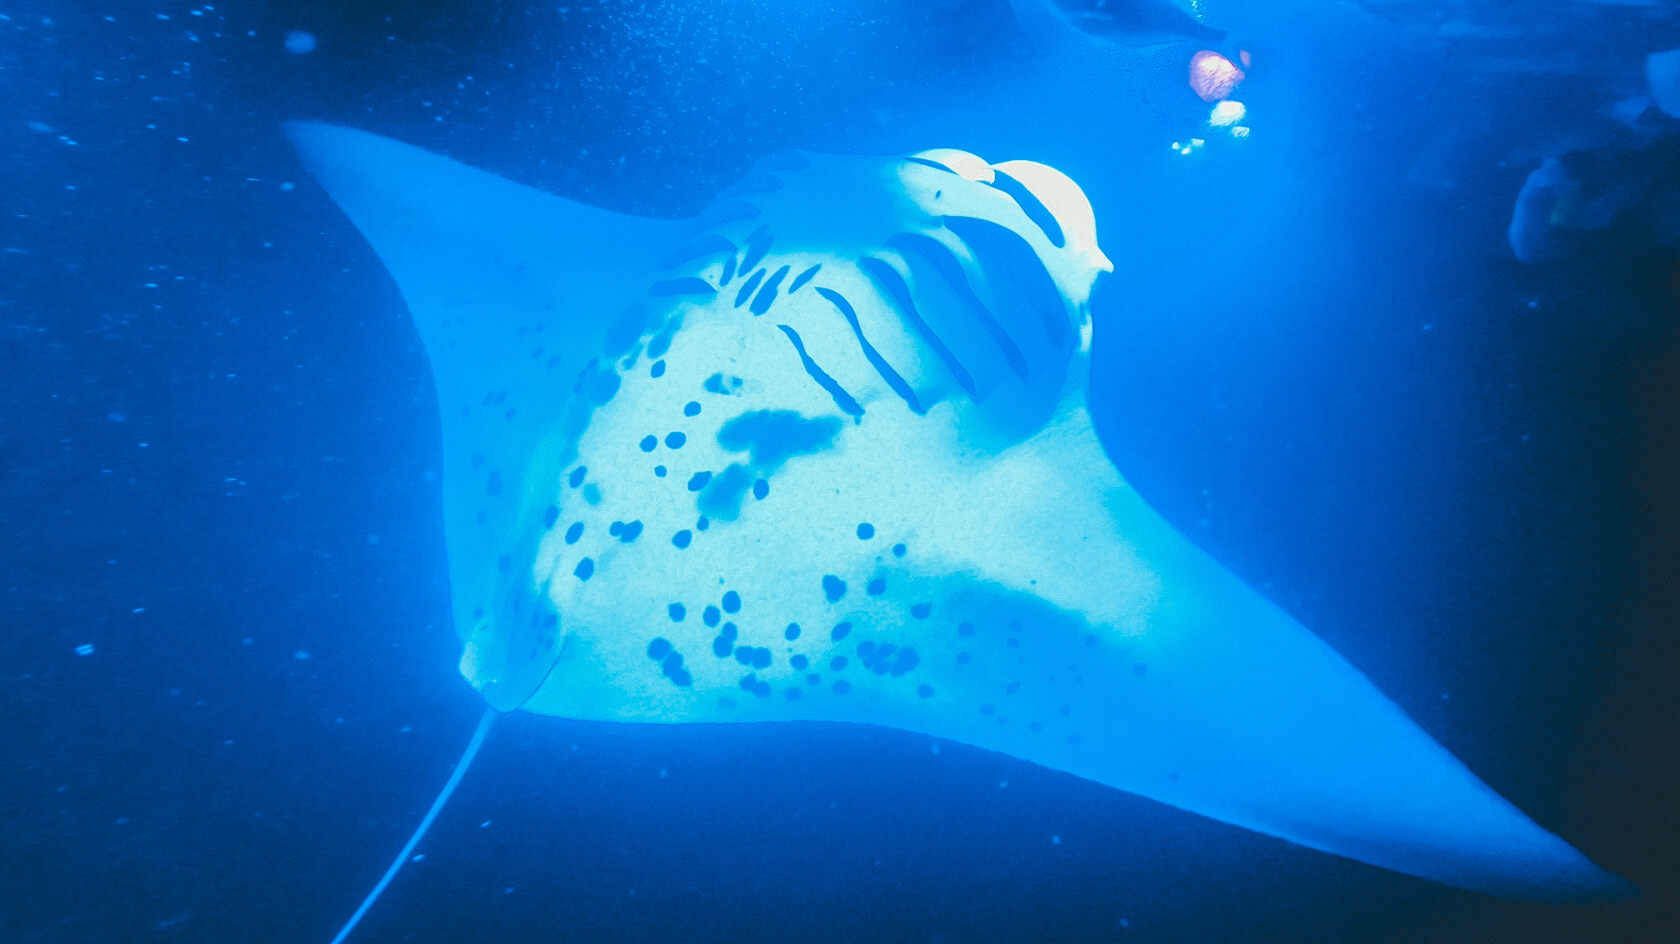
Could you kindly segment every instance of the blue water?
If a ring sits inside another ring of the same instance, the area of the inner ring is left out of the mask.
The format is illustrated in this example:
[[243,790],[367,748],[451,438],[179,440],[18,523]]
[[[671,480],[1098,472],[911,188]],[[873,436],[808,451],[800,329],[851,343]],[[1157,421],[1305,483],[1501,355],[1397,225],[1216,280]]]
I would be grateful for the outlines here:
[[[1498,901],[1313,852],[994,754],[899,732],[841,726],[626,727],[512,715],[499,722],[452,803],[356,941],[1662,941],[1676,938],[1675,664],[1680,267],[1631,217],[1545,267],[1512,259],[1504,231],[1523,179],[1548,152],[1611,139],[1600,109],[1633,89],[1644,53],[1680,45],[1680,27],[1664,19],[1581,43],[1582,69],[1567,75],[1502,71],[1401,24],[1357,34],[1263,33],[1245,86],[1254,134],[1182,160],[1139,116],[1189,137],[1207,110],[1179,81],[1107,72],[1043,107],[1043,122],[985,122],[1039,66],[1003,0],[728,3],[314,3],[22,3],[0,10],[0,250],[0,666],[0,941],[327,941],[432,802],[479,716],[482,701],[458,676],[438,507],[439,443],[429,369],[394,284],[279,136],[282,119],[320,118],[390,135],[526,183],[611,208],[659,216],[694,213],[759,157],[783,149],[876,151],[947,145],[1063,166],[1090,192],[1115,273],[1095,299],[1094,410],[1117,466],[1178,527],[1336,648],[1472,769],[1536,820],[1645,892],[1634,901],[1568,906]],[[288,52],[288,30],[314,36],[311,52]],[[1560,56],[1570,44],[1552,35],[1531,45]]]

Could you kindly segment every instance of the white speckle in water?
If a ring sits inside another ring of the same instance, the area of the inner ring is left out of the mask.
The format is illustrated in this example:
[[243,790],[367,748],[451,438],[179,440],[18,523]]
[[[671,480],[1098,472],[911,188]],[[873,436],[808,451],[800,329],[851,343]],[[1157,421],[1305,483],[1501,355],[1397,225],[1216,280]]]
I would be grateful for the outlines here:
[[285,35],[284,44],[288,52],[297,55],[307,54],[315,50],[317,46],[316,37],[310,32],[299,30],[290,30]]
[[85,643],[75,647],[75,653],[79,656],[87,656],[92,655],[95,651],[95,646],[90,643]]
[[300,650],[302,649],[294,651],[294,659],[301,661],[308,661],[311,657],[311,653],[306,650]]
[[1051,843],[1058,846],[1062,844],[1061,836],[1057,835],[1051,835]]
[[998,789],[1003,789],[1007,788],[1008,784],[1008,780],[1004,780],[999,782]]
[[485,820],[479,824],[480,828],[482,829],[490,827],[492,824],[492,820]]
[[666,779],[668,776],[668,771],[665,769],[661,769],[657,772],[660,779]]
[[420,862],[425,858],[425,854],[417,854],[412,856],[409,861],[412,862]]

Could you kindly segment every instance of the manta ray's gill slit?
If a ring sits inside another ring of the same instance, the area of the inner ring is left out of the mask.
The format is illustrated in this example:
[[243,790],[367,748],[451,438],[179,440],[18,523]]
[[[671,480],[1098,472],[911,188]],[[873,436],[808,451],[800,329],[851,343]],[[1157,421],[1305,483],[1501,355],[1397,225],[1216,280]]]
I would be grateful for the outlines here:
[[692,231],[697,233],[716,229],[731,223],[752,221],[763,213],[760,208],[752,202],[740,199],[717,202],[693,221]]
[[908,406],[916,414],[925,415],[926,410],[920,403],[913,390],[898,372],[891,367],[867,339],[863,332],[854,308],[840,293],[822,286],[817,286],[815,290],[832,304],[846,320],[851,328],[866,359],[888,385]]
[[740,271],[747,271],[752,269],[765,257],[774,241],[774,237],[769,230],[769,224],[761,224],[746,237],[744,253],[739,267]]
[[957,172],[946,166],[934,160],[916,156],[903,157],[903,160],[910,163],[924,166],[955,175]]
[[925,261],[942,276],[951,289],[973,312],[987,336],[996,344],[1012,372],[1023,379],[1029,375],[1028,363],[1020,348],[993,313],[976,294],[958,258],[947,245],[933,237],[918,233],[901,233],[887,239],[888,247],[910,254]]
[[736,244],[721,234],[712,231],[677,247],[660,260],[659,265],[662,270],[672,269],[716,253],[738,251]]
[[707,295],[716,294],[717,289],[703,279],[693,276],[655,282],[650,288],[650,294],[654,297],[672,297],[690,295]]
[[724,189],[717,195],[724,198],[750,196],[759,194],[775,192],[782,189],[786,186],[785,182],[772,174],[764,173],[764,168],[760,167]]
[[749,307],[749,311],[755,316],[762,315],[768,312],[775,300],[778,287],[790,270],[791,266],[783,265],[778,269],[766,280]]
[[997,189],[1009,195],[1021,208],[1027,217],[1041,230],[1052,245],[1059,249],[1065,246],[1065,237],[1059,224],[1046,206],[1021,182],[1007,173],[994,168],[994,178],[992,185]]
[[994,288],[1005,277],[1020,297],[1012,300],[1014,307],[1028,310],[1038,317],[1052,346],[1059,349],[1071,340],[1073,327],[1068,318],[1066,301],[1035,250],[1015,231],[986,219],[962,216],[942,217],[943,224],[980,258],[987,272],[993,275]]
[[871,256],[858,258],[858,266],[877,286],[881,287],[897,308],[899,312],[916,330],[961,387],[971,398],[976,396],[977,389],[971,376],[945,343],[923,319],[917,311],[908,287],[899,273],[886,262]]
[[796,276],[790,284],[786,294],[791,295],[795,293],[808,282],[820,271],[823,264],[819,263],[811,266],[804,270]]
[[818,365],[809,356],[799,335],[793,328],[785,324],[776,325],[787,338],[794,348],[807,374],[830,395],[841,410],[854,418],[854,422],[860,422],[864,414],[864,410],[852,396]]
[[[734,300],[734,307],[739,308],[749,299],[766,274],[765,268],[759,268],[743,283]],[[743,270],[749,266],[743,265]]]
[[738,260],[737,256],[732,254],[726,259],[719,282],[719,288],[726,287],[736,274]]

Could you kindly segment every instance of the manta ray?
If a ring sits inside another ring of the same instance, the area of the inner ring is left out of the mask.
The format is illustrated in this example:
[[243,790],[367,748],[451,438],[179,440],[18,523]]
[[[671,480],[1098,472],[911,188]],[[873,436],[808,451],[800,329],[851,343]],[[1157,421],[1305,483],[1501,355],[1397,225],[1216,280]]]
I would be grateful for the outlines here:
[[[386,138],[322,123],[292,123],[286,130],[311,171],[369,241],[400,287],[433,367],[443,438],[442,504],[461,673],[496,713],[518,711],[589,721],[666,724],[837,721],[892,727],[995,751],[1325,852],[1467,889],[1514,897],[1561,898],[1614,892],[1623,885],[1485,785],[1334,650],[1176,531],[1116,470],[1094,431],[1087,401],[1093,287],[1110,272],[1090,204],[1076,182],[1047,165],[942,149],[886,158],[792,152],[764,160],[695,220],[640,219],[547,194]],[[419,839],[483,738],[485,724],[398,863]]]

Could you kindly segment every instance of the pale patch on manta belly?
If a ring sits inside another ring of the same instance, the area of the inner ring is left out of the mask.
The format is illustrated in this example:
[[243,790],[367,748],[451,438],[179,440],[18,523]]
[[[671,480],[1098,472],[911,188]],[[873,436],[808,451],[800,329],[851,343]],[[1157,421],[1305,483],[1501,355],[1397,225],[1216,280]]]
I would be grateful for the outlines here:
[[1109,266],[1079,187],[1050,168],[941,149],[901,160],[797,155],[761,166],[697,223],[637,220],[538,193],[387,140],[322,125],[293,125],[292,138],[398,279],[433,363],[445,428],[444,510],[463,673],[494,707],[590,719],[671,723],[827,719],[891,725],[987,747],[1304,845],[1463,887],[1532,898],[1608,893],[1626,886],[1496,795],[1333,650],[1178,534],[1127,485],[1102,452],[1085,405],[1092,281]]

